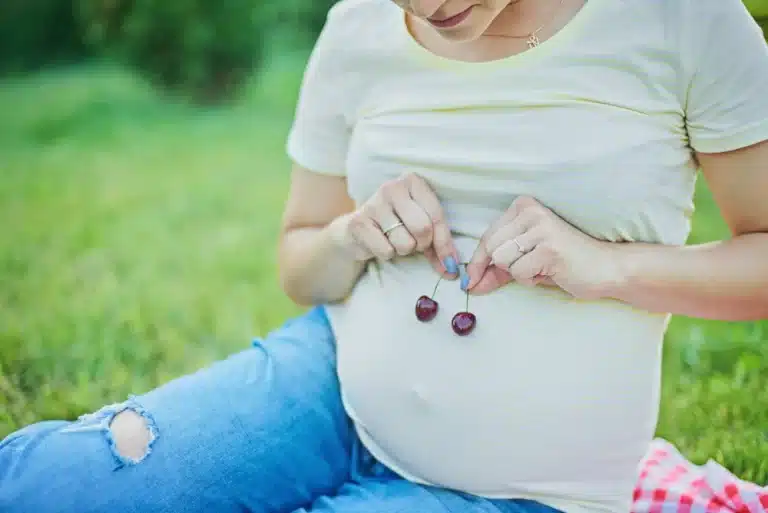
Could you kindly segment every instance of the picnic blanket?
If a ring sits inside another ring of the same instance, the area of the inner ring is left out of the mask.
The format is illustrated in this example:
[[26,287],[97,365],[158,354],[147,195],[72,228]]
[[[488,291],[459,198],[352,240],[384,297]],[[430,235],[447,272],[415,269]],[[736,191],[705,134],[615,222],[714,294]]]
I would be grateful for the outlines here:
[[634,493],[631,513],[768,513],[768,486],[764,487],[738,478],[718,463],[711,460],[700,466],[689,461],[670,443],[662,439],[655,439],[640,466],[640,474]]

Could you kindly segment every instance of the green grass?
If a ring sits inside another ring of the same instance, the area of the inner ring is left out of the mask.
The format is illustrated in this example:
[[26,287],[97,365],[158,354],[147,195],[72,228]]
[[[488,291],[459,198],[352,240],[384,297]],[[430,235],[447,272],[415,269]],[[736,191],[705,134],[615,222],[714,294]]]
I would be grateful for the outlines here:
[[[275,247],[279,218],[288,185],[288,164],[282,152],[301,73],[301,60],[287,60],[249,88],[239,105],[216,110],[196,110],[160,96],[130,74],[105,66],[54,72],[0,84],[0,305],[0,437],[21,426],[42,419],[71,418],[132,393],[139,393],[247,346],[252,337],[262,335],[299,311],[280,291],[276,277]],[[664,394],[659,436],[672,440],[694,462],[716,459],[745,479],[768,482],[768,323],[724,323],[675,318],[669,331],[665,353]],[[692,241],[714,240],[727,234],[706,188],[700,183]]]

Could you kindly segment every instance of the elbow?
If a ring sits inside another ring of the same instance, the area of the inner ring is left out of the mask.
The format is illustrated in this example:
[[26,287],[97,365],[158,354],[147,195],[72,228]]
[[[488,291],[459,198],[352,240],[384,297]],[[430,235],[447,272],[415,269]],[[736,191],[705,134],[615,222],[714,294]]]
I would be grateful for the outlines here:
[[276,255],[278,282],[281,289],[286,296],[296,305],[302,307],[312,307],[311,300],[305,292],[306,286],[306,280],[301,277],[300,266],[296,263],[292,249],[289,243],[291,239],[291,234],[290,230],[284,228],[280,235]]
[[286,296],[297,306],[308,308],[316,305],[317,302],[307,295],[302,293],[302,291],[296,287],[291,285],[283,280],[281,280],[281,287]]
[[[316,235],[319,230],[315,228],[305,230],[301,229],[290,232],[284,232],[278,245],[277,262],[277,272],[280,286],[282,290],[292,302],[301,307],[310,307],[343,301],[350,292],[344,285],[347,281],[343,275],[339,280],[334,262],[326,262],[324,258],[318,258],[317,251],[318,241]],[[314,272],[316,268],[324,269],[320,273]],[[324,252],[324,248],[320,248],[320,253]],[[341,274],[346,272],[342,267]]]
[[280,287],[284,294],[295,304],[300,307],[310,307],[315,306],[316,302],[307,292],[302,279],[293,271],[290,266],[278,265],[278,278]]
[[286,265],[279,268],[278,273],[279,285],[283,292],[297,307],[309,308],[330,302],[325,298],[325,296],[312,288],[312,281],[303,276],[301,272],[297,272],[295,268]]
[[285,295],[296,305],[300,307],[307,308],[323,305],[330,305],[340,303],[346,300],[347,296],[345,295],[338,297],[326,291],[311,289],[307,281],[296,275],[290,273],[280,272],[279,277],[280,286]]

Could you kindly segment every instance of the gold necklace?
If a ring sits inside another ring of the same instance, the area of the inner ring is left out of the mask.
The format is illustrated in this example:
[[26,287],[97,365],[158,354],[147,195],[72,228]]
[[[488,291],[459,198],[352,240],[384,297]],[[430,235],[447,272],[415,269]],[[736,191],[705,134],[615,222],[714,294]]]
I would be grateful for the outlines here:
[[[549,22],[546,22],[540,26],[540,27],[526,35],[508,35],[500,34],[496,35],[492,34],[485,34],[486,36],[495,37],[501,37],[517,39],[526,39],[526,42],[529,49],[537,47],[541,44],[538,34],[541,30],[547,26]],[[556,15],[555,14],[563,4],[565,0],[560,0],[559,4],[553,9],[552,16]]]

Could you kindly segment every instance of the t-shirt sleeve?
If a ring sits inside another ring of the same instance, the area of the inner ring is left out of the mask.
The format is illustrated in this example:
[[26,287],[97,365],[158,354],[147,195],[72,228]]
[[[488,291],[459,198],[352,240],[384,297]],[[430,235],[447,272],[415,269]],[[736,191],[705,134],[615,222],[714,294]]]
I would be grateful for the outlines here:
[[345,116],[346,108],[344,84],[345,51],[338,24],[336,9],[332,6],[326,21],[307,62],[302,81],[292,124],[287,139],[286,149],[289,157],[297,164],[312,171],[327,175],[344,176],[346,172],[345,166],[350,129]]
[[689,71],[687,83],[686,119],[690,145],[696,151],[704,153],[717,153],[745,147],[768,139],[768,46],[762,31],[741,0],[690,0],[683,31],[688,34],[686,59],[684,63]]

